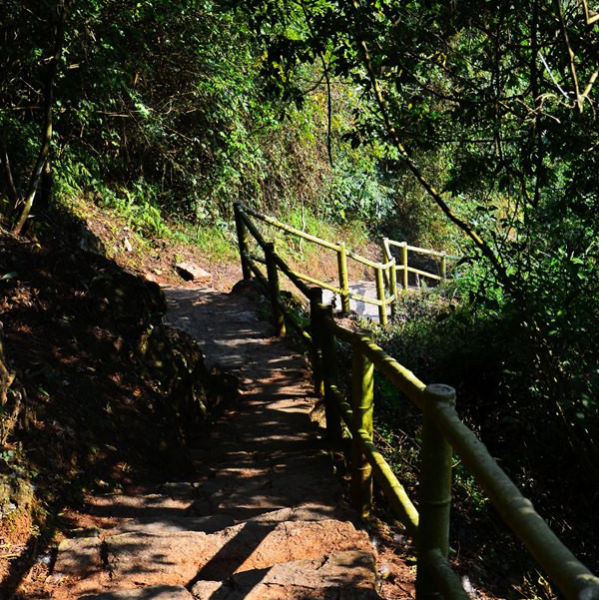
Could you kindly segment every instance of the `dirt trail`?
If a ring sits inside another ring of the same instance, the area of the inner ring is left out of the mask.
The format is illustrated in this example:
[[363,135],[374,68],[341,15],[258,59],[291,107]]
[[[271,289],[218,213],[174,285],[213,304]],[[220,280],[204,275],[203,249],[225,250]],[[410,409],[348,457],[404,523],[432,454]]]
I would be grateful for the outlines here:
[[209,438],[192,450],[198,473],[193,482],[166,482],[151,494],[132,496],[114,494],[88,498],[89,513],[117,520],[114,527],[62,542],[48,589],[48,598],[99,600],[377,600],[376,553],[366,533],[356,528],[353,512],[344,507],[342,490],[335,477],[328,450],[310,416],[314,406],[308,373],[303,358],[274,336],[271,326],[258,318],[254,304],[241,292],[225,294],[209,290],[166,288],[169,309],[166,321],[192,335],[202,347],[208,365],[217,365],[240,380],[241,394],[227,403]]

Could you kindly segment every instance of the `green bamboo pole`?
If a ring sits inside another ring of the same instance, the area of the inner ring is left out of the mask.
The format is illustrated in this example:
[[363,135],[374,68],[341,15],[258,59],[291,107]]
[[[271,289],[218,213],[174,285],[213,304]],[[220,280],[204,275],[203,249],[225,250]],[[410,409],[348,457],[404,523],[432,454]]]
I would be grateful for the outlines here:
[[390,290],[393,300],[391,306],[391,313],[392,317],[395,317],[397,310],[398,297],[397,280],[396,262],[394,258],[391,261],[390,272]]
[[376,278],[377,296],[380,302],[378,309],[379,315],[379,321],[384,328],[387,324],[387,317],[386,294],[384,280],[383,269],[381,265],[376,268]]
[[242,271],[244,280],[250,280],[252,277],[252,272],[249,266],[247,257],[248,251],[248,235],[243,218],[243,211],[241,202],[234,202],[234,211],[237,234],[238,244],[241,260]]
[[460,577],[455,572],[446,557],[444,557],[439,549],[433,549],[427,553],[425,559],[429,570],[444,600],[469,600],[470,597],[463,587]]
[[401,246],[401,261],[403,269],[402,276],[402,287],[405,292],[408,288],[408,246],[405,241]]
[[348,268],[347,259],[347,249],[344,243],[339,243],[339,249],[337,254],[338,258],[338,265],[340,286],[341,290],[342,312],[345,313],[349,313],[350,309],[349,286]]
[[370,436],[363,429],[358,432],[362,442],[365,454],[373,469],[373,476],[382,490],[392,509],[398,518],[404,525],[409,535],[415,538],[417,534],[419,516],[405,489],[394,474],[392,469],[377,449]]
[[342,440],[342,432],[341,421],[337,405],[334,391],[338,385],[338,368],[337,347],[335,337],[332,331],[324,326],[324,319],[329,318],[333,319],[333,310],[332,306],[321,306],[319,312],[320,318],[318,322],[321,338],[322,360],[322,371],[324,382],[324,392],[327,436],[329,440],[336,442]]
[[276,332],[279,337],[284,336],[286,332],[284,312],[281,309],[280,285],[277,267],[275,260],[275,247],[274,243],[266,243],[264,250],[265,254],[269,289]]
[[497,509],[502,519],[525,545],[535,560],[546,572],[566,599],[570,600],[593,599],[599,598],[599,578],[583,565],[561,541],[536,511],[531,501],[525,498],[510,478],[501,468],[472,430],[463,423],[452,406],[439,403],[432,408],[437,424],[459,455],[462,462],[488,496]]
[[322,334],[323,330],[322,321],[322,316],[320,312],[320,307],[323,301],[322,289],[316,287],[310,289],[310,312],[312,345],[312,367],[314,382],[315,395],[322,398],[324,394],[324,384],[322,362]]
[[[354,348],[352,364],[352,407],[355,431],[364,430],[372,441],[373,431],[374,370],[374,364],[358,349]],[[362,449],[362,443],[358,435],[352,438],[352,461],[351,496],[353,505],[362,518],[367,518],[370,513],[372,502],[372,468]],[[365,332],[361,335],[372,338],[372,332]]]
[[272,217],[263,214],[248,207],[243,207],[246,213],[270,225],[289,233],[333,251],[338,251],[338,246],[332,243],[285,224]]
[[441,272],[441,280],[444,281],[446,280],[447,260],[447,256],[446,252],[443,252],[441,258],[440,268]]
[[455,402],[455,390],[449,386],[438,384],[427,385],[423,395],[423,420],[421,458],[421,472],[419,486],[419,511],[420,515],[417,540],[417,563],[416,596],[417,600],[438,600],[442,598],[434,581],[430,568],[427,564],[426,557],[431,550],[438,550],[443,558],[447,558],[449,549],[449,527],[451,503],[451,486],[452,448],[431,417],[433,406],[439,403],[453,406]]

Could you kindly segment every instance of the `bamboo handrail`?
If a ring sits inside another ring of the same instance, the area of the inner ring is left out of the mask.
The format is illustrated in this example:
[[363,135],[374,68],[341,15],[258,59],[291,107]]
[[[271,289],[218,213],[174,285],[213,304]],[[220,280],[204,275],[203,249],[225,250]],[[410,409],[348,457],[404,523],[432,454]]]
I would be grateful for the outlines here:
[[[263,249],[266,243],[263,236],[247,216],[250,215],[265,223],[318,245],[336,252],[338,257],[339,287],[333,286],[310,275],[294,272],[295,276],[340,295],[342,306],[342,310],[346,313],[350,311],[350,299],[356,300],[374,305],[379,307],[379,321],[384,327],[387,323],[387,306],[392,306],[397,301],[398,297],[394,290],[387,296],[384,289],[384,285],[377,284],[377,300],[356,294],[350,291],[347,264],[347,260],[351,259],[370,268],[374,269],[379,279],[381,271],[388,272],[396,268],[392,257],[385,263],[373,261],[347,249],[343,243],[332,243],[307,233],[281,222],[276,219],[245,206],[240,203],[235,203],[235,211],[237,227],[240,231],[239,243],[241,252],[243,255],[243,247],[247,242],[242,241],[240,224],[248,229],[256,239],[259,244]],[[386,276],[386,280],[390,285],[393,277]],[[244,268],[244,277],[247,278],[247,268]]]
[[377,262],[372,260],[361,256],[352,251],[348,251],[347,254],[348,257],[366,266],[376,269],[380,268],[387,269],[391,267],[393,261],[391,258],[387,263],[383,263]]
[[387,238],[386,237],[384,241],[387,247],[392,246],[401,247],[405,244],[408,250],[421,254],[435,256],[440,258],[445,256],[449,259],[453,260],[457,260],[460,258],[455,256],[449,255],[445,252],[431,249],[427,249],[415,246],[410,245],[404,242],[400,242]]
[[[433,256],[441,258],[445,253],[436,250],[428,249],[423,248],[406,244],[406,246],[409,251],[416,252],[420,254]],[[393,240],[388,240],[389,245],[399,247],[403,245],[401,242],[396,242]]]
[[302,280],[312,284],[316,285],[321,288],[332,292],[335,294],[340,294],[344,291],[338,287],[322,281],[310,276],[300,273],[296,271],[292,271],[296,277]]
[[[441,281],[443,278],[440,276],[414,267],[410,267],[408,265],[407,269],[407,272],[417,274],[434,280],[438,280]],[[400,267],[398,268],[402,268],[404,267]]]
[[264,222],[280,229],[288,233],[292,234],[321,246],[335,251],[339,251],[339,245],[327,241],[307,233],[283,223],[272,217],[263,214],[248,207],[244,206],[244,211],[248,214]]
[[304,284],[296,273],[286,265],[286,263],[277,255],[275,255],[275,261],[277,265],[283,272],[302,293],[304,296],[308,297],[310,288]]
[[426,385],[411,372],[383,350],[380,346],[357,333],[346,329],[338,325],[331,319],[326,318],[326,326],[331,328],[336,337],[365,353],[380,371],[421,410],[423,410],[423,395]]
[[599,578],[592,574],[571,552],[560,540],[535,510],[531,501],[524,497],[509,477],[491,456],[485,446],[476,436],[460,419],[453,407],[436,405],[430,409],[430,415],[459,455],[463,463],[486,493],[499,512],[503,519],[525,545],[536,560],[552,578],[560,590],[569,598],[583,598],[585,589],[593,589],[598,596],[587,596],[595,598],[599,596]]
[[[402,281],[402,286],[404,290],[408,288],[408,274],[411,273],[437,281],[445,281],[447,274],[447,260],[458,260],[458,257],[448,255],[446,252],[442,252],[410,245],[405,242],[399,242],[388,238],[384,238],[383,243],[383,253],[388,260],[392,259],[391,246],[393,246],[401,249],[401,263],[395,266],[395,271],[402,271],[403,276]],[[440,274],[433,273],[424,270],[409,266],[408,261],[408,252],[414,252],[419,254],[432,256],[441,259],[439,264]]]
[[250,231],[258,243],[263,250],[268,242],[264,238],[260,232],[247,216],[242,212],[240,214],[244,223],[245,227]]
[[333,391],[344,422],[352,436],[356,436],[361,438],[365,454],[373,469],[374,476],[386,495],[395,513],[405,526],[410,535],[415,536],[418,529],[419,515],[417,510],[411,501],[405,489],[401,484],[384,458],[370,439],[368,433],[362,429],[356,430],[354,426],[354,420],[352,408],[338,388],[333,385]]
[[[451,467],[449,444],[498,510],[501,516],[568,600],[599,600],[599,578],[585,567],[560,540],[489,453],[485,446],[461,420],[451,402],[455,392],[447,386],[426,386],[419,378],[389,355],[365,333],[347,329],[335,323],[331,308],[321,305],[322,291],[306,286],[301,275],[291,270],[240,209],[236,207],[239,246],[244,274],[251,273],[269,290],[276,319],[281,331],[280,313],[284,313],[288,323],[299,330],[314,349],[314,360],[318,362],[318,393],[325,395],[327,431],[334,439],[340,437],[339,415],[352,436],[356,464],[352,468],[353,489],[362,512],[367,512],[369,479],[364,460],[371,466],[373,478],[377,481],[398,517],[417,541],[418,563],[417,600],[435,599],[438,589],[447,600],[464,600],[468,597],[447,559],[448,541],[448,519],[450,500],[448,489]],[[426,431],[423,435],[422,452],[429,452],[421,467],[421,513],[417,511],[389,465],[373,443],[371,426],[372,404],[372,367],[376,368],[423,413]],[[276,268],[287,275],[303,294],[312,299],[312,336],[294,320],[279,296]],[[337,376],[335,339],[350,344],[354,353],[354,410],[344,397],[335,381]],[[247,232],[252,234],[266,255],[268,279],[255,263],[257,258],[248,251]],[[380,279],[383,268],[394,268],[377,264]],[[408,245],[397,243],[405,253]],[[407,271],[405,263],[395,269]],[[390,300],[376,300],[382,305]],[[429,586],[432,579],[437,587]]]

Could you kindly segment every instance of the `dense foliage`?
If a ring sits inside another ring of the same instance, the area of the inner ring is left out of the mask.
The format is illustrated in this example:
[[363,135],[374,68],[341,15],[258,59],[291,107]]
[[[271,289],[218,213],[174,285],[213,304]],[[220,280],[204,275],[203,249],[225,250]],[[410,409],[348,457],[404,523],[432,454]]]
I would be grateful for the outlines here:
[[[81,4],[69,0],[8,2],[1,25],[3,51],[0,56],[0,150],[2,166],[0,185],[5,223],[14,223],[29,199],[37,211],[49,203],[54,173],[54,193],[93,192],[91,200],[112,204],[122,199],[147,211],[157,207],[204,224],[229,216],[231,201],[241,199],[275,210],[282,206],[307,204],[326,217],[345,217],[341,200],[350,196],[353,213],[368,217],[381,214],[389,203],[389,191],[377,176],[376,151],[353,149],[340,139],[350,125],[345,108],[357,99],[331,88],[329,99],[340,107],[338,118],[331,120],[328,134],[325,92],[318,71],[306,65],[298,76],[302,86],[303,111],[289,98],[267,97],[268,86],[260,76],[266,59],[263,47],[248,31],[247,17],[208,0],[167,1],[138,3],[98,0]],[[53,125],[52,137],[48,136],[48,125]]]
[[[351,1],[258,0],[242,3],[254,27],[270,47],[271,81],[276,82],[282,95],[295,93],[293,76],[301,59],[322,60],[331,72],[370,92],[369,100],[364,102],[352,136],[355,145],[366,139],[376,139],[387,147],[386,170],[397,175],[409,173],[436,207],[465,234],[475,266],[466,276],[466,291],[511,330],[519,351],[519,365],[528,364],[521,374],[528,379],[527,398],[520,398],[543,423],[550,422],[579,453],[597,458],[598,409],[597,386],[598,365],[596,316],[599,312],[597,248],[599,172],[596,149],[599,135],[595,122],[595,87],[599,61],[596,17],[585,1],[496,1],[442,2],[397,0]],[[595,458],[588,461],[589,475],[599,483]]]

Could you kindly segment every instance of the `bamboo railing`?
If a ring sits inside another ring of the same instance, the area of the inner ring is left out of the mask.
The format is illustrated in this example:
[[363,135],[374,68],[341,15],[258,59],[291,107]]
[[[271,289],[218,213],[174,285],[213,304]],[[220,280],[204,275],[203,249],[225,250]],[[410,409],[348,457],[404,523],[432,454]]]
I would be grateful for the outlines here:
[[[327,436],[332,440],[341,440],[344,425],[352,440],[351,465],[351,501],[364,518],[371,510],[373,481],[380,487],[397,517],[416,540],[417,556],[416,600],[465,600],[469,598],[448,558],[451,499],[452,453],[456,453],[508,525],[567,600],[597,600],[599,596],[599,579],[582,564],[559,539],[493,458],[479,439],[460,419],[455,409],[455,389],[439,384],[426,385],[375,343],[370,332],[348,330],[335,322],[331,306],[322,305],[322,289],[307,286],[303,277],[293,271],[276,253],[273,245],[264,239],[240,203],[235,205],[235,213],[243,274],[245,280],[255,276],[266,288],[270,296],[277,333],[283,336],[287,324],[295,328],[310,345],[316,392],[324,398]],[[417,510],[403,487],[373,442],[374,376],[375,368],[383,375],[422,412],[423,424],[421,450],[421,463]],[[279,274],[285,275],[310,301],[310,326],[307,332],[287,309],[281,298]],[[353,350],[351,388],[349,400],[340,390],[336,347],[340,342],[350,345]],[[248,242],[250,233],[264,254],[264,258],[250,255]],[[260,268],[259,263],[266,264],[266,276]]]
[[[339,285],[335,286],[304,273],[294,272],[294,275],[304,281],[330,291],[340,296],[341,300],[342,312],[346,313],[350,312],[350,299],[356,300],[377,306],[381,325],[385,326],[388,321],[388,307],[392,310],[398,297],[395,259],[391,257],[386,263],[377,262],[361,256],[349,250],[343,242],[335,243],[324,240],[283,223],[274,218],[237,203],[235,211],[237,227],[239,232],[239,215],[240,211],[244,214],[291,235],[310,242],[336,254],[337,258]],[[349,274],[348,263],[350,259],[373,270],[377,293],[377,298],[366,297],[351,291],[349,285]],[[241,254],[248,251],[248,238],[242,230],[239,240]],[[248,226],[254,235],[257,230],[255,223]],[[248,268],[246,264],[243,268],[245,278]],[[263,241],[262,235],[258,232]]]
[[[441,252],[409,245],[405,242],[400,242],[385,238],[383,241],[383,253],[387,261],[393,260],[392,247],[399,248],[400,254],[400,261],[395,268],[397,273],[401,273],[401,286],[404,290],[408,289],[409,273],[415,274],[418,278],[422,277],[436,281],[445,281],[447,278],[447,272],[448,260],[457,258],[447,255],[447,252]],[[409,252],[425,256],[430,256],[439,260],[439,268],[437,273],[409,266]]]

